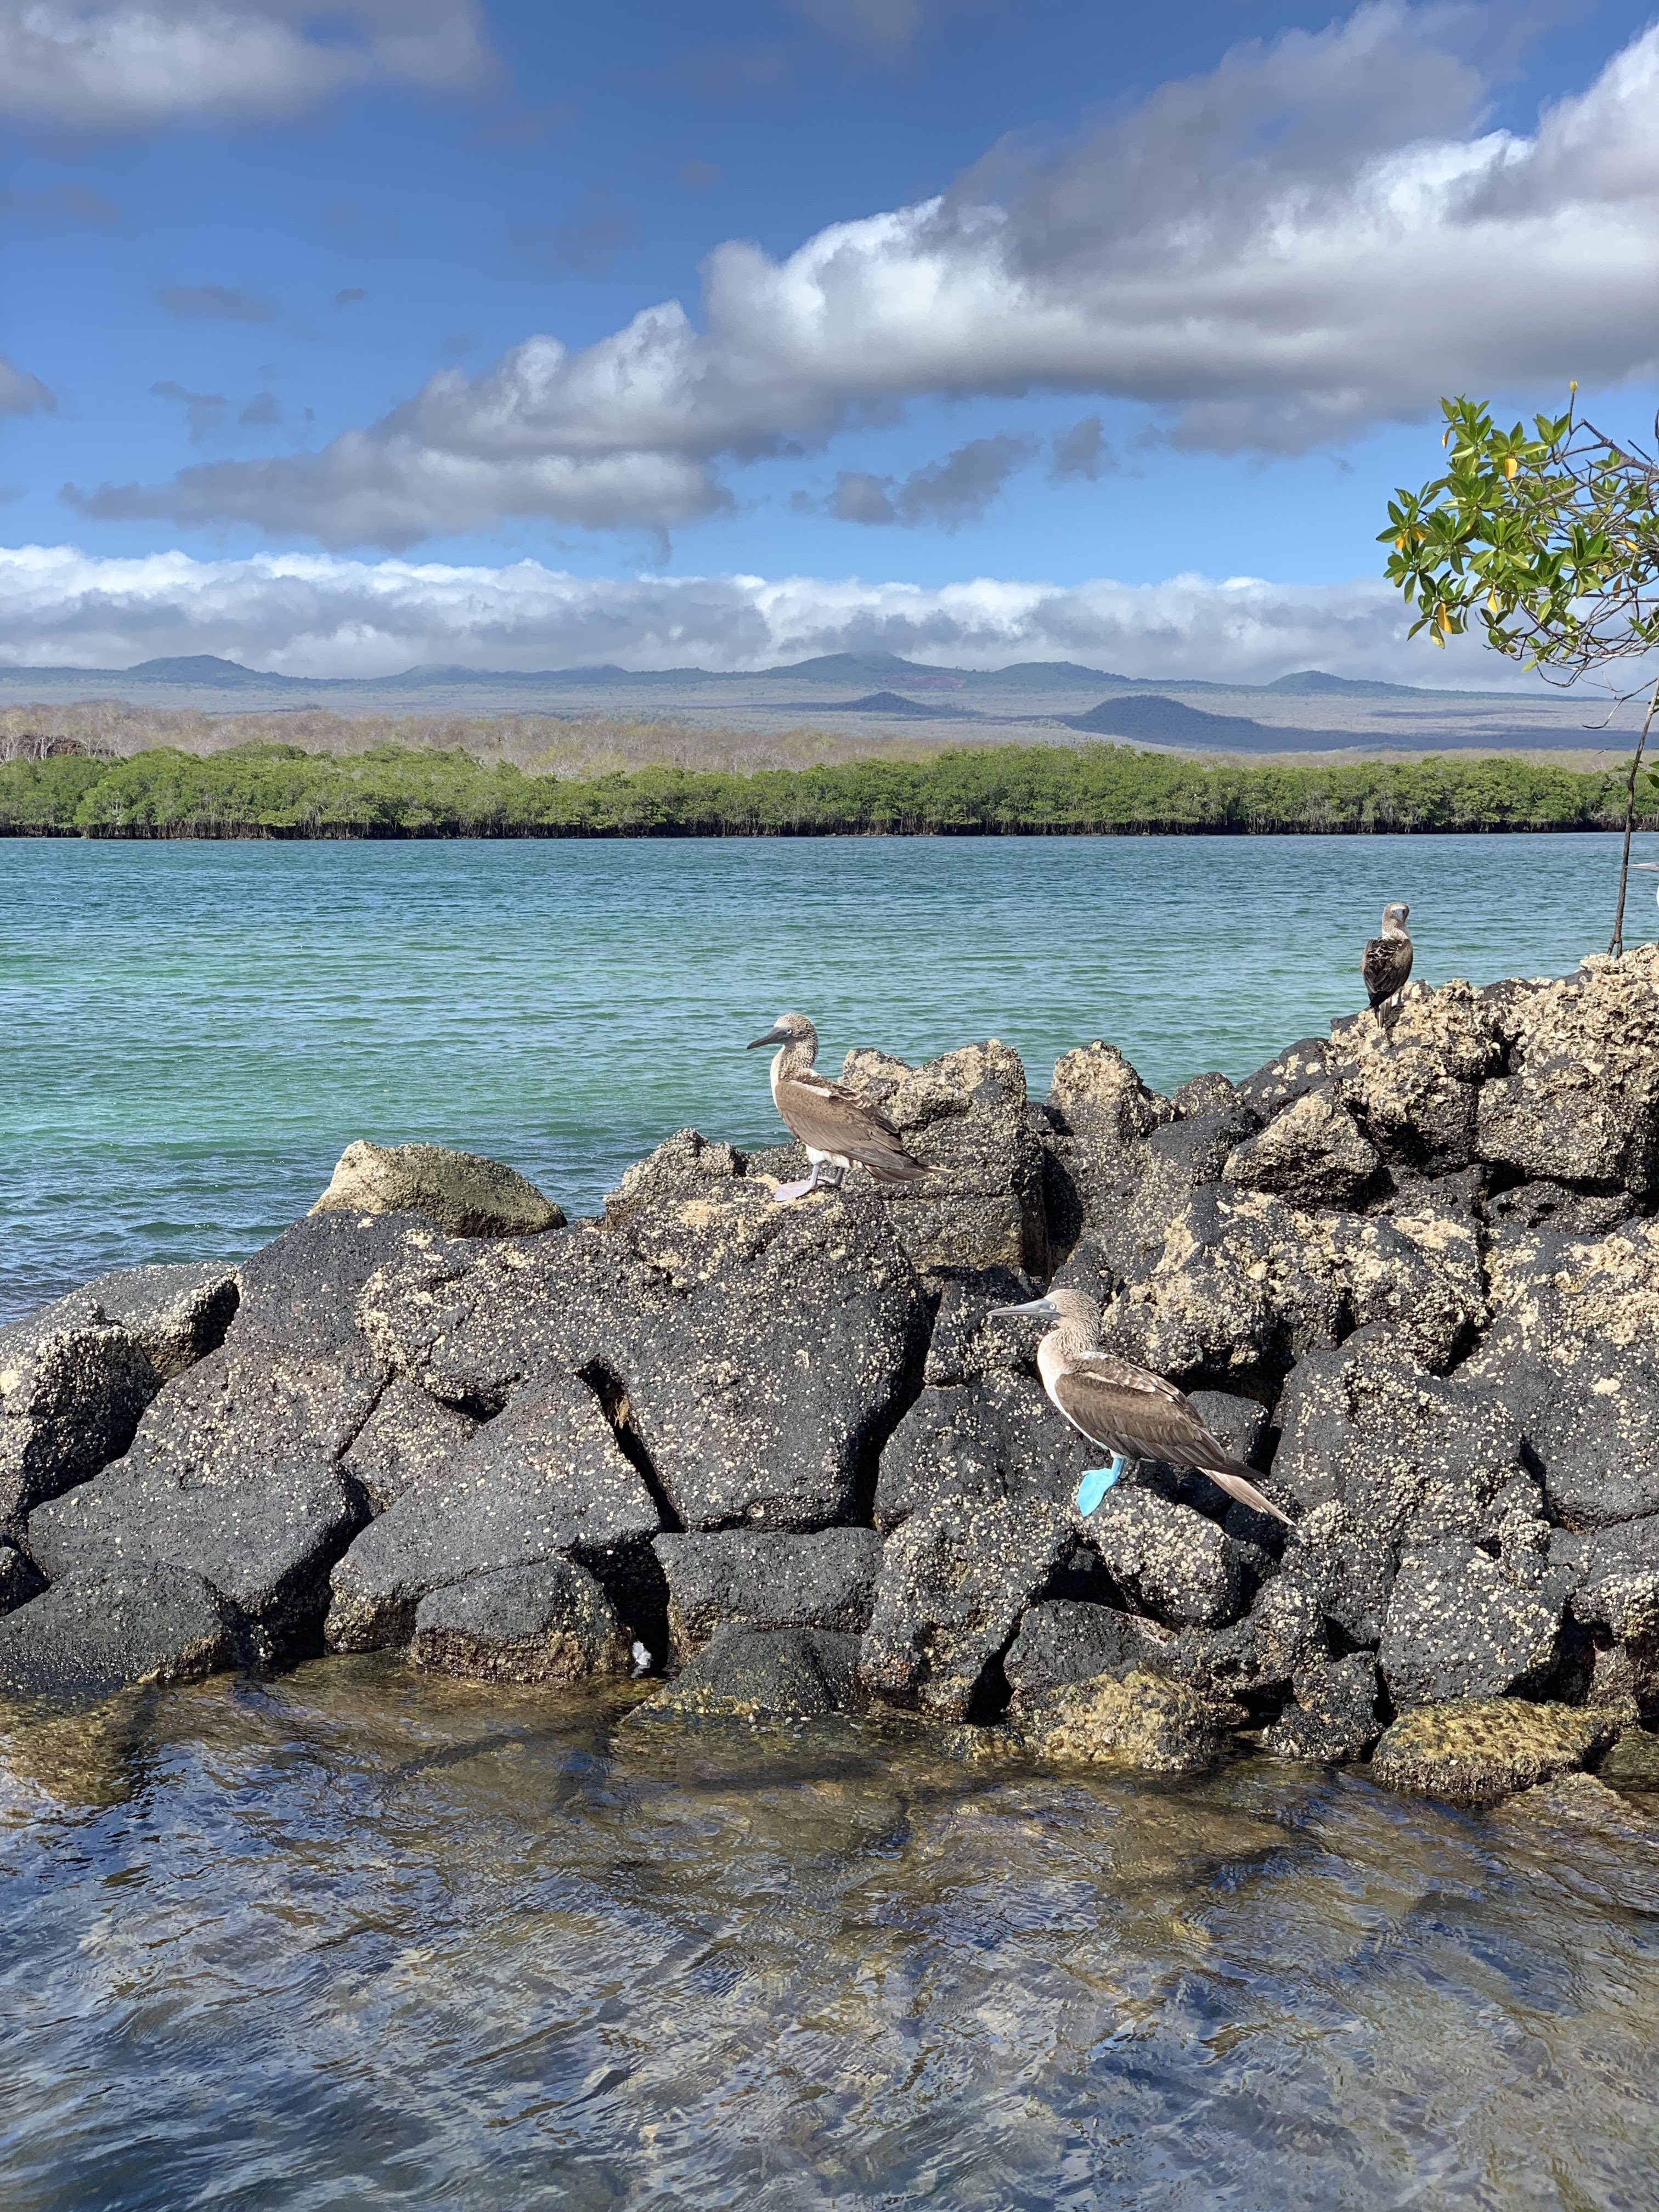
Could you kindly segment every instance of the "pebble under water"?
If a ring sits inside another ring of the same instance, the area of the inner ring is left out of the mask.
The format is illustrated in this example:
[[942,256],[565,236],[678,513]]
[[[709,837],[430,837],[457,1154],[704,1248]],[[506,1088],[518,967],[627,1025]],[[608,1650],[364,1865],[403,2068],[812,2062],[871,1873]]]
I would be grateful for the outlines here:
[[985,2212],[1126,2205],[1147,2212],[1443,2206],[1624,2212],[1651,2205],[1659,2148],[1651,2056],[1659,2028],[1659,1850],[1502,1810],[1471,1814],[1387,1796],[1360,1776],[1243,1759],[1199,1781],[958,1764],[898,1723],[842,1723],[800,1734],[621,1723],[636,1691],[538,1694],[419,1680],[380,1656],[313,1662],[289,1677],[135,1692],[91,1715],[8,1717],[0,1756],[0,1998],[7,2025],[0,2156],[7,2212],[168,2212],[196,2204],[298,2212],[345,2207],[830,2209],[855,2212],[922,2202]]

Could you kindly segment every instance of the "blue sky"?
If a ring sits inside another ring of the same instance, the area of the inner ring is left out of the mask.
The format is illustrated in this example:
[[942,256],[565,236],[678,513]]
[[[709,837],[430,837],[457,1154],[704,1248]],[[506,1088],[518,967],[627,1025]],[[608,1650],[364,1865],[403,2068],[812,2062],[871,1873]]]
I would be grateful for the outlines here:
[[[1486,663],[1425,667],[1376,587],[1374,535],[1388,490],[1432,471],[1437,393],[1470,383],[1520,406],[1555,404],[1572,374],[1621,428],[1651,419],[1659,343],[1659,50],[1646,9],[1625,4],[1304,7],[1214,0],[1162,10],[1047,0],[617,0],[603,10],[465,0],[0,1],[0,105],[12,125],[1,196],[0,659],[88,662],[199,648],[311,672],[367,672],[425,659],[537,666],[588,659],[744,664],[856,641],[986,664],[1054,652],[1147,672],[1269,675],[1311,654],[1352,672],[1493,681]],[[1243,577],[1279,590],[1243,604],[1168,580]]]

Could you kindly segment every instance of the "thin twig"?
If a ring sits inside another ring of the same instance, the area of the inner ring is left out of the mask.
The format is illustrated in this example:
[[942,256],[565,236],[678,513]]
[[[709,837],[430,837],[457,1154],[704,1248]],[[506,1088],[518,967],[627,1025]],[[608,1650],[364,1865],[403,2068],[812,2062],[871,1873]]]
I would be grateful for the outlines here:
[[1623,957],[1622,929],[1626,904],[1631,850],[1634,824],[1636,784],[1649,732],[1659,706],[1659,684],[1656,683],[1629,770],[1619,894],[1613,933],[1608,950],[1610,957],[1616,959]]

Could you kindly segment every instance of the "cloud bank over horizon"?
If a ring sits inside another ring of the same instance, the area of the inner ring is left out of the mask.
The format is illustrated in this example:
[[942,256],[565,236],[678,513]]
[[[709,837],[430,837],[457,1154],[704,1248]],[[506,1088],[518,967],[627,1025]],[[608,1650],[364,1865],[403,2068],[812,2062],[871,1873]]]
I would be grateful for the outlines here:
[[1257,683],[1311,666],[1350,677],[1485,689],[1527,687],[1516,670],[1464,640],[1443,654],[1405,637],[1407,620],[1396,594],[1379,579],[1311,586],[1183,575],[1146,586],[1099,580],[1072,586],[981,578],[929,589],[902,582],[747,576],[581,578],[526,561],[495,568],[293,554],[204,562],[175,551],[129,558],[95,557],[70,547],[0,549],[0,667],[121,667],[150,657],[210,653],[272,672],[313,677],[390,675],[418,664],[522,671],[613,664],[640,671],[690,666],[744,672],[839,651],[885,651],[915,659],[985,669],[1026,660],[1068,660],[1129,676]]
[[[524,516],[592,529],[672,530],[733,505],[728,473],[765,454],[820,448],[843,429],[900,415],[912,402],[1060,392],[1137,403],[1150,410],[1150,436],[1192,451],[1289,454],[1343,442],[1375,426],[1430,415],[1442,392],[1613,385],[1659,372],[1651,301],[1659,210],[1659,24],[1637,35],[1586,88],[1543,107],[1533,133],[1486,127],[1485,116],[1514,26],[1489,8],[1369,0],[1344,21],[1236,46],[1212,71],[1163,83],[1135,108],[1113,108],[1054,143],[1006,138],[937,198],[823,228],[783,259],[730,238],[704,260],[700,319],[670,298],[579,350],[544,331],[525,337],[477,375],[445,368],[371,424],[348,428],[319,450],[188,465],[167,481],[65,488],[88,518],[244,527],[333,547],[402,548]],[[855,520],[905,519],[888,484],[866,476],[847,494]],[[465,13],[426,0],[420,19],[456,30]]]

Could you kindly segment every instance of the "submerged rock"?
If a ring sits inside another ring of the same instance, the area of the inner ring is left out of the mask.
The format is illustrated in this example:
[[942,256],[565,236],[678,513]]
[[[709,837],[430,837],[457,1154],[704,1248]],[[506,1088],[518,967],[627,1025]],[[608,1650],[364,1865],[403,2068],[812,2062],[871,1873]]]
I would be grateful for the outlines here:
[[534,1234],[563,1225],[566,1216],[527,1179],[508,1166],[483,1157],[426,1143],[384,1147],[362,1139],[347,1146],[328,1188],[311,1210],[313,1214],[343,1212],[368,1216],[410,1211],[420,1212],[440,1228],[456,1236],[478,1237]]
[[1166,1773],[1196,1772],[1212,1763],[1221,1747],[1212,1710],[1192,1688],[1146,1672],[1132,1672],[1121,1680],[1109,1674],[1032,1698],[1022,1729],[1030,1755],[1048,1765],[1119,1764]]
[[758,1630],[732,1626],[721,1630],[687,1667],[628,1717],[631,1723],[664,1717],[756,1721],[807,1719],[853,1710],[857,1701],[858,1638],[816,1629]]
[[1596,1709],[1528,1703],[1516,1698],[1484,1698],[1423,1707],[1394,1722],[1376,1746],[1370,1765],[1373,1779],[1395,1790],[1470,1802],[1487,1802],[1580,1767],[1618,1735],[1617,1718]]
[[573,1562],[554,1558],[532,1565],[490,1571],[429,1593],[417,1607],[410,1659],[420,1668],[481,1680],[559,1686],[597,1674],[623,1674],[629,1670],[629,1641],[598,1581]]

